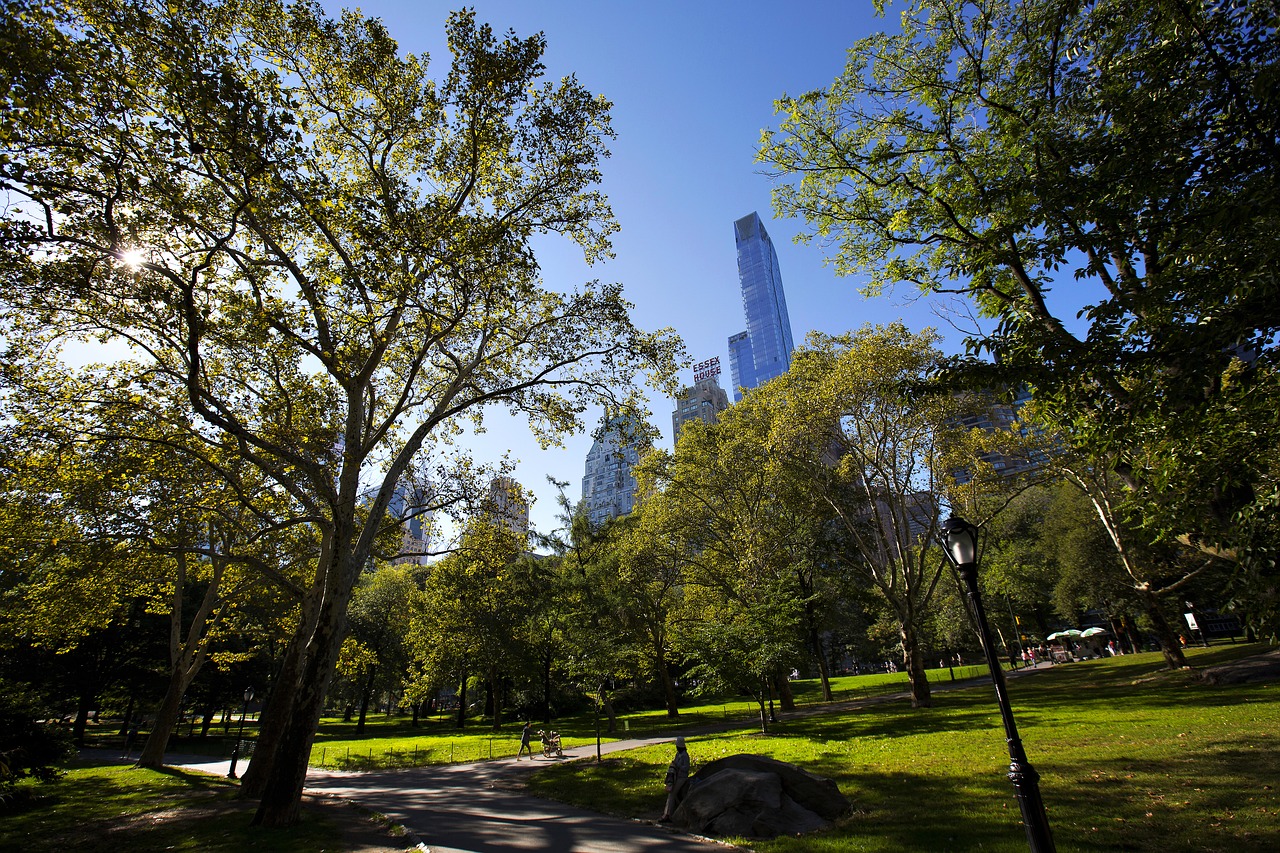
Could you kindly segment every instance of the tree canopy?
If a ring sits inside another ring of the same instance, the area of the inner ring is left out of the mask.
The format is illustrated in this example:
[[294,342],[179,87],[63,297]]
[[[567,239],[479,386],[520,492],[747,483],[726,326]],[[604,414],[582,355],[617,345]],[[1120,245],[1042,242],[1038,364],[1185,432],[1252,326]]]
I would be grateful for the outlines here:
[[967,295],[981,316],[970,334],[972,380],[986,385],[1026,383],[1033,388],[1050,427],[1124,478],[1129,509],[1155,538],[1175,536],[1230,557],[1247,541],[1265,552],[1254,520],[1266,518],[1275,487],[1276,371],[1280,189],[1280,53],[1273,2],[1253,0],[1214,3],[1047,0],[915,0],[901,14],[901,32],[877,34],[852,46],[846,69],[829,88],[779,100],[780,127],[764,134],[759,155],[780,177],[774,197],[779,214],[805,216],[839,274],[865,276],[868,294],[905,283],[931,293]]
[[182,400],[189,415],[185,447],[215,477],[225,455],[251,467],[287,506],[276,527],[312,526],[319,546],[298,629],[264,715],[262,743],[243,785],[263,798],[257,821],[273,825],[295,821],[309,745],[340,647],[346,607],[400,478],[431,438],[442,438],[493,403],[527,415],[532,429],[546,441],[581,426],[580,415],[594,401],[635,397],[634,376],[669,377],[678,344],[671,335],[636,329],[618,284],[544,287],[529,239],[540,232],[565,235],[592,261],[607,255],[615,220],[596,184],[612,133],[608,103],[570,78],[543,83],[543,36],[497,35],[468,12],[453,14],[446,25],[452,62],[437,81],[426,76],[430,57],[404,54],[380,22],[349,11],[332,20],[314,2],[285,5],[277,0],[25,0],[5,5],[0,25],[5,74],[0,180],[9,202],[0,225],[0,271],[8,282],[2,319],[11,380],[46,368],[57,344],[86,339],[126,345],[129,358],[90,372],[93,392],[73,405],[151,407],[154,400]]

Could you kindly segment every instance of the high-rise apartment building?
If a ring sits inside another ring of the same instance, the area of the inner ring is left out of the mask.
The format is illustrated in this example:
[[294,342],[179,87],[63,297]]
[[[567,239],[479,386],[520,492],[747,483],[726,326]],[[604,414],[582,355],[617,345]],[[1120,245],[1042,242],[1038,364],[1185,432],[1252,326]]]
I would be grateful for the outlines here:
[[484,509],[485,513],[492,522],[509,530],[519,536],[527,536],[529,531],[529,506],[523,490],[518,482],[508,476],[499,476],[492,479],[489,485],[489,493]]
[[582,500],[585,511],[591,524],[597,526],[615,517],[629,514],[634,508],[637,485],[631,469],[639,460],[642,439],[636,425],[626,417],[614,416],[609,419],[603,431],[594,443],[586,458],[585,475],[582,482]]
[[694,385],[684,389],[676,401],[676,408],[672,415],[673,429],[673,441],[678,442],[682,426],[689,421],[698,420],[707,423],[717,423],[720,413],[729,407],[727,392],[720,386],[718,378],[721,372],[719,358],[712,358],[694,365]]
[[738,268],[747,330],[729,338],[730,364],[735,401],[742,400],[742,390],[754,388],[789,369],[794,345],[777,255],[771,240],[758,215],[754,212],[734,222]]
[[433,491],[430,486],[417,485],[401,482],[397,487],[388,505],[386,519],[399,521],[401,529],[401,545],[397,554],[391,561],[396,564],[407,564],[426,565],[430,552],[434,527],[434,511],[430,508],[433,501]]

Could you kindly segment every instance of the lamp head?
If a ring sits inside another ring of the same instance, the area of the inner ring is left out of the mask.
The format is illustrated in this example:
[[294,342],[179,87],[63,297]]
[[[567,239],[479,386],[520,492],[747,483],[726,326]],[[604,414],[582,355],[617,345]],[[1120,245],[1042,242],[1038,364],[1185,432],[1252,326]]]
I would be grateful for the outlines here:
[[946,553],[951,562],[957,567],[975,564],[977,560],[978,530],[975,526],[960,517],[953,515],[942,524],[942,535]]
[[253,687],[247,687],[244,693],[244,700],[246,704],[252,700],[254,695]]

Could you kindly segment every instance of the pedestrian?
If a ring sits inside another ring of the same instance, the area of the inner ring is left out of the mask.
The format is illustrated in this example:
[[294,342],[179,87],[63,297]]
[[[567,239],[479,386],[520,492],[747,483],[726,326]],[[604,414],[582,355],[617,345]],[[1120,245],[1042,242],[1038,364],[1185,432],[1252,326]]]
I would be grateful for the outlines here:
[[674,811],[683,798],[688,784],[689,760],[684,737],[677,737],[675,741],[676,753],[667,770],[665,781],[667,796],[665,807],[659,822],[666,823],[671,821]]
[[530,759],[534,759],[530,743],[532,731],[531,726],[531,722],[526,721],[522,730],[521,737],[521,744],[517,756],[517,762],[527,749]]

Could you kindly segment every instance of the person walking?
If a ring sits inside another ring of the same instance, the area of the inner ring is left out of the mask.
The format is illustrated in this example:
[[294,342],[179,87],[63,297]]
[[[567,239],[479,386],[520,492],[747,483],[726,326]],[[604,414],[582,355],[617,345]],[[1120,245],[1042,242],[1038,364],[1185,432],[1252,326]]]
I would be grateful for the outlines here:
[[684,797],[688,782],[689,766],[689,760],[684,737],[677,737],[675,741],[676,753],[668,768],[665,779],[665,786],[667,793],[665,808],[658,822],[665,823],[671,822],[675,810]]
[[531,746],[531,738],[532,730],[530,721],[526,721],[522,730],[520,748],[517,755],[517,762],[521,758],[525,751],[528,751],[530,759],[534,759]]

